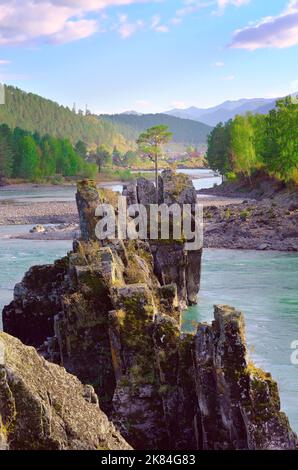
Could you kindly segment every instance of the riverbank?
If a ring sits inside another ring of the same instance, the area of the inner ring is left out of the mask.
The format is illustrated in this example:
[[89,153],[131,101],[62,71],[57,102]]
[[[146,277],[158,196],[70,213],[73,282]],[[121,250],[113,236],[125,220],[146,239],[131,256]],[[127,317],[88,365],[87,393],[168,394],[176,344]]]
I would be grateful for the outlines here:
[[226,183],[217,187],[199,191],[200,197],[212,197],[216,198],[229,197],[236,197],[248,198],[240,205],[231,204],[224,208],[214,205],[205,210],[204,239],[205,246],[211,248],[219,248],[265,250],[273,250],[293,252],[298,252],[298,191],[295,187],[287,188],[282,183],[268,179],[255,181],[251,186],[240,182]]
[[29,205],[21,204],[0,204],[0,225],[23,225],[46,224],[60,224],[67,223],[69,224],[78,222],[78,216],[75,202],[37,202]]
[[[36,225],[40,224],[45,225],[54,224],[58,227],[45,227],[47,231],[40,233],[32,233],[24,234],[23,238],[30,239],[65,239],[72,238],[73,233],[78,227],[78,218],[77,209],[75,201],[63,202],[59,201],[45,202],[33,202],[29,204],[5,201],[5,203],[0,202],[0,225]],[[230,204],[237,205],[242,204],[243,199],[239,198],[227,198],[204,196],[200,196],[197,201],[205,207],[225,207]],[[108,187],[108,184],[103,184],[102,187]],[[63,238],[60,237],[62,233],[63,231]],[[70,226],[71,230],[68,230]]]
[[[235,185],[227,184],[210,189],[198,190],[198,202],[204,206],[204,247],[209,248],[218,248],[260,250],[272,250],[288,252],[298,252],[298,204],[295,197],[296,193],[291,193],[283,189],[275,190],[266,182],[262,190],[254,188],[250,192],[241,188],[236,189]],[[42,233],[31,233],[29,231],[12,236],[18,238],[30,240],[72,240],[78,232],[78,218],[75,200],[75,188],[70,188],[65,194],[65,188],[59,187],[46,191],[35,185],[25,186],[22,190],[28,190],[29,197],[11,195],[12,199],[4,199],[10,192],[1,190],[2,198],[0,202],[0,225],[49,225]],[[99,185],[122,192],[122,182],[117,182],[112,185],[106,182]],[[32,197],[33,190],[37,193]],[[59,200],[65,196],[65,200]]]

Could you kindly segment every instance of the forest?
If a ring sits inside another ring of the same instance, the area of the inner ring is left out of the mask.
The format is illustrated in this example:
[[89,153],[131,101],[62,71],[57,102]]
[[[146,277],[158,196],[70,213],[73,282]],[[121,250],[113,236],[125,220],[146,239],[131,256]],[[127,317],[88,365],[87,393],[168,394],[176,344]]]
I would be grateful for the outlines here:
[[196,146],[206,144],[207,137],[212,128],[205,124],[188,119],[183,119],[165,114],[146,114],[142,115],[132,114],[116,114],[114,115],[101,115],[101,118],[111,123],[119,133],[123,135],[127,140],[134,141],[138,138],[139,134],[143,132],[147,129],[159,125],[167,125],[174,138],[171,140],[175,143],[182,143],[188,145]]
[[287,97],[276,102],[276,108],[272,110],[266,115],[248,113],[244,116],[238,116],[224,124],[220,123],[213,129],[208,138],[208,145],[207,158],[209,166],[231,179],[238,176],[251,179],[256,171],[262,171],[269,175],[286,182],[293,182],[298,183],[298,103],[291,97]]
[[85,161],[86,155],[86,146],[82,141],[78,141],[74,147],[69,139],[61,138],[57,138],[47,134],[43,136],[36,132],[32,133],[17,127],[12,130],[4,123],[0,127],[0,178],[18,178],[33,181],[56,179],[63,177],[80,175],[86,177],[92,177],[96,175],[97,171],[97,165]]
[[96,147],[103,144],[109,146],[111,151],[115,145],[122,151],[129,151],[132,147],[131,143],[126,141],[124,137],[120,135],[113,124],[107,120],[101,119],[93,115],[87,110],[83,111],[75,107],[72,109],[60,105],[50,100],[41,97],[32,93],[27,93],[17,88],[5,85],[5,105],[0,106],[0,123],[5,123],[12,129],[18,127],[31,132],[37,132],[41,135],[48,134],[59,139],[68,138],[73,145],[80,140],[85,142],[90,147]]

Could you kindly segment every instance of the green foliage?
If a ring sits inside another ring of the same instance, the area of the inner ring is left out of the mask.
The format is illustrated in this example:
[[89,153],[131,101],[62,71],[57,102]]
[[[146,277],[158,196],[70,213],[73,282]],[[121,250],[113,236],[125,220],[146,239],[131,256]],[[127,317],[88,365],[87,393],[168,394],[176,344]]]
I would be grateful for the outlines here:
[[241,116],[236,116],[231,125],[231,150],[233,169],[236,174],[242,174],[249,177],[256,166],[257,160],[254,142],[254,115],[247,114],[245,117]]
[[155,171],[156,197],[158,201],[158,160],[162,154],[162,146],[172,139],[172,134],[165,125],[159,125],[153,127],[149,129],[145,132],[140,135],[137,141],[138,147],[139,145],[139,150],[142,156],[147,157],[154,162],[155,166]]
[[144,156],[150,158],[155,163],[162,154],[162,147],[165,143],[169,142],[172,138],[172,133],[168,131],[168,127],[164,125],[159,125],[151,128],[141,134],[137,140],[140,152]]
[[201,144],[206,144],[207,136],[211,129],[211,127],[205,124],[187,119],[178,118],[164,114],[151,114],[141,115],[118,114],[114,115],[102,115],[101,117],[113,124],[118,132],[122,134],[127,139],[134,142],[138,137],[140,133],[143,133],[146,129],[160,125],[164,125],[168,127],[173,136],[173,142],[178,143],[183,143],[189,146],[197,146]]
[[41,136],[38,132],[33,134],[20,128],[15,128],[12,132],[7,125],[0,125],[0,176],[8,177],[21,178],[32,180],[46,179],[56,181],[60,181],[62,176],[74,176],[78,175],[93,178],[97,172],[97,165],[89,163],[82,157],[82,145],[75,147],[81,151],[81,153],[77,153],[70,141],[67,139],[59,139],[49,135]]
[[207,160],[209,164],[210,168],[216,171],[220,171],[221,174],[225,174],[231,170],[231,133],[232,121],[230,121],[224,125],[223,123],[219,123],[211,132],[208,137],[208,141]]
[[76,153],[80,155],[81,157],[85,159],[87,155],[87,147],[85,143],[82,141],[80,140],[76,143],[75,148]]
[[41,175],[40,166],[41,168],[40,161],[40,156],[37,145],[34,140],[33,136],[23,136],[19,144],[21,155],[21,163],[19,171],[19,176],[20,176],[26,179],[33,180],[39,178]]
[[13,167],[13,146],[12,135],[11,131],[7,125],[4,124],[0,126],[0,177],[9,177],[12,175]]
[[98,166],[99,172],[101,172],[102,171],[102,167],[111,167],[112,165],[112,153],[110,152],[108,147],[104,145],[102,145],[97,148],[96,152],[92,157],[92,158]]
[[249,177],[260,168],[269,174],[286,181],[297,181],[298,161],[298,105],[289,97],[276,102],[276,108],[267,115],[256,115],[236,116],[233,121],[224,124],[220,123],[209,135],[208,142],[207,160],[211,168],[228,176],[232,174]]
[[228,172],[227,174],[226,172],[226,177],[228,181],[235,181],[237,180],[237,176],[236,173],[232,172]]
[[277,107],[269,113],[266,123],[265,132],[265,137],[266,145],[264,148],[262,156],[265,164],[269,171],[279,175],[286,180],[290,179],[294,172],[298,167],[298,105],[293,103],[289,97],[285,99],[277,101]]
[[250,212],[247,210],[245,210],[240,213],[240,218],[242,221],[246,221],[250,215]]
[[[37,132],[41,135],[49,134],[57,138],[68,138],[73,145],[80,141],[91,147],[96,147],[103,144],[109,145],[111,149],[116,145],[121,151],[126,151],[131,148],[131,144],[126,141],[118,132],[115,126],[110,121],[90,115],[77,114],[68,108],[34,94],[25,92],[17,88],[10,86],[5,86],[5,105],[0,106],[0,122],[5,123],[11,128],[19,127],[33,133]],[[81,148],[76,150],[82,157]]]

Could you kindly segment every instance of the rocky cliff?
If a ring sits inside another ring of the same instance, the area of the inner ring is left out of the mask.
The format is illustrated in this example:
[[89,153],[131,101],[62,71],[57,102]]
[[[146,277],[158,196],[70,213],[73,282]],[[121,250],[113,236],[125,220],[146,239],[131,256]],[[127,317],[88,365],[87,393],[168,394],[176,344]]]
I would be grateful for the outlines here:
[[[112,240],[98,241],[94,235],[96,222],[95,209],[100,202],[106,200],[114,204],[113,195],[98,192],[94,183],[85,181],[78,185],[77,201],[80,218],[82,238],[74,242],[73,251],[50,267],[31,268],[21,284],[16,286],[14,302],[3,311],[4,330],[17,336],[25,343],[35,345],[44,357],[63,366],[83,382],[94,387],[101,406],[129,444],[138,449],[293,449],[296,445],[296,437],[290,428],[286,416],[281,413],[277,386],[270,375],[256,369],[247,359],[243,315],[228,307],[216,307],[213,325],[199,325],[196,335],[186,335],[181,332],[182,307],[195,301],[199,286],[201,251],[187,252],[183,241],[165,240],[150,242],[135,240]],[[173,202],[193,204],[195,192],[188,178],[167,172],[162,175],[160,199],[168,204]],[[124,189],[129,204],[140,202],[150,205],[150,194],[155,197],[151,183],[140,179],[137,185],[131,185]]]
[[61,367],[47,362],[39,356],[34,348],[25,346],[18,340],[4,333],[0,333],[0,349],[1,353],[0,370],[0,450],[108,450],[127,450],[131,449],[98,406],[98,399],[91,385],[82,385],[77,378],[69,374]]

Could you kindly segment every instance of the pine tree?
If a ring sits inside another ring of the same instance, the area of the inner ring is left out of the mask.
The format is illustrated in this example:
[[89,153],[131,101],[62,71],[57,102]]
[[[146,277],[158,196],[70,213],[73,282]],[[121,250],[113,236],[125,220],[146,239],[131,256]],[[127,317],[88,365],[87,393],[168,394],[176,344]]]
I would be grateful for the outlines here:
[[12,137],[12,133],[7,125],[4,124],[0,126],[0,177],[11,177],[13,170],[13,158]]
[[40,165],[40,157],[38,152],[38,148],[32,136],[26,136],[21,139],[20,146],[21,161],[20,170],[20,176],[29,180],[33,180],[41,176]]

